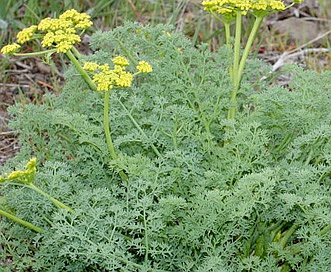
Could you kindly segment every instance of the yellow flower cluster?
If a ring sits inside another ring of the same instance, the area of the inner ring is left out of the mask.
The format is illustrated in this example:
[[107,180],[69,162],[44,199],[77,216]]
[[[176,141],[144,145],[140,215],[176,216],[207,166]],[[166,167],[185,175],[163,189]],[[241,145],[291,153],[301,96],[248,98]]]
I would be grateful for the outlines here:
[[21,47],[19,44],[15,43],[11,44],[5,46],[1,49],[1,53],[8,55],[11,55],[18,51]]
[[152,72],[152,68],[150,64],[145,61],[142,61],[138,63],[137,70],[143,73],[148,73]]
[[6,180],[11,181],[19,182],[20,183],[29,184],[33,182],[36,173],[36,169],[37,159],[35,158],[33,158],[29,160],[25,167],[27,169],[23,171],[21,170],[14,171],[10,173],[10,174],[6,176],[8,177],[0,176],[0,182],[5,182]]
[[38,26],[38,30],[47,32],[44,36],[42,42],[42,46],[46,47],[50,47],[55,46],[58,53],[62,52],[64,53],[71,49],[74,44],[81,41],[80,36],[76,34],[78,30],[83,30],[91,26],[90,16],[85,13],[78,13],[76,10],[72,9],[67,11],[60,15],[58,19],[45,18],[39,22]]
[[128,60],[125,58],[121,56],[118,56],[114,58],[113,57],[112,61],[115,65],[124,66],[128,66],[129,64]]
[[71,49],[73,45],[74,44],[81,41],[80,36],[76,34],[75,30],[71,28],[67,28],[69,29],[60,29],[53,32],[54,31],[48,31],[50,32],[46,33],[41,43],[43,47],[50,47],[54,45],[54,43],[58,53],[62,52],[64,53]]
[[16,38],[18,43],[22,44],[26,42],[31,40],[38,27],[35,25],[33,25],[29,27],[24,29],[17,34]]
[[[283,1],[275,0],[206,0],[202,2],[204,9],[210,12],[215,12],[223,15],[229,17],[233,16],[236,11],[241,11],[244,16],[248,11],[252,11],[252,12],[256,11],[260,13],[262,12],[266,13],[274,11],[278,11],[285,10],[285,6]],[[296,3],[302,2],[302,0],[295,0]]]
[[20,48],[19,44],[22,44],[32,40],[36,37],[36,33],[38,30],[43,37],[43,39],[41,43],[43,47],[55,47],[58,53],[64,53],[71,49],[74,44],[81,41],[80,36],[76,34],[79,31],[84,30],[92,25],[92,23],[90,20],[90,16],[85,13],[78,13],[76,10],[72,9],[67,11],[60,15],[58,19],[46,18],[40,21],[38,25],[33,25],[29,27],[24,29],[17,34],[17,43],[7,45],[2,48],[1,51],[4,54],[13,54]]
[[[112,89],[117,86],[122,87],[130,87],[132,83],[134,76],[138,73],[134,74],[126,71],[126,66],[130,65],[127,59],[121,56],[118,56],[114,58],[113,57],[112,61],[114,65],[113,69],[110,68],[108,64],[100,65],[94,62],[86,62],[83,67],[84,70],[95,73],[92,80],[97,84],[97,91],[107,91]],[[146,61],[140,61],[137,67],[137,71],[144,73],[148,73],[152,71],[152,67]]]
[[[97,85],[97,91],[106,91],[111,89],[116,86],[128,87],[132,85],[131,84],[133,79],[133,74],[125,71],[125,65],[116,64],[112,70],[108,64],[100,65],[96,63],[92,62],[86,62],[82,68],[88,71],[94,72],[93,79],[92,79]],[[125,58],[122,59],[126,60]]]

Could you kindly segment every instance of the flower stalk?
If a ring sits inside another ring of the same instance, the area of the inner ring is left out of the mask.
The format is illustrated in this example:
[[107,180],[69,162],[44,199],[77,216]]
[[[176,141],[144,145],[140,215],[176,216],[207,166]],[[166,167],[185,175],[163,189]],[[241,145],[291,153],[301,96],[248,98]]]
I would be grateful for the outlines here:
[[[86,71],[93,72],[92,80],[91,81],[97,86],[91,90],[94,90],[104,92],[103,126],[104,131],[108,150],[110,155],[113,160],[117,160],[117,155],[115,149],[111,136],[110,121],[109,122],[110,108],[110,98],[111,90],[115,87],[130,87],[132,83],[134,76],[140,73],[148,73],[152,71],[152,67],[148,63],[144,61],[139,62],[136,66],[137,72],[133,74],[127,71],[126,68],[129,64],[129,61],[125,58],[121,56],[118,56],[112,59],[113,65],[112,69],[108,63],[101,65],[94,62],[86,62],[82,68]],[[127,182],[128,178],[127,177],[123,170],[119,170],[119,174],[123,182]]]
[[40,233],[43,231],[40,227],[36,226],[33,224],[19,218],[14,215],[9,213],[5,211],[0,209],[0,215],[1,215],[10,219],[17,223],[34,231]]
[[25,186],[33,190],[49,199],[54,205],[62,209],[64,209],[71,213],[72,213],[75,211],[60,201],[50,195],[42,190],[38,187],[32,183]]
[[[106,140],[109,153],[112,159],[115,160],[117,159],[117,155],[114,146],[111,136],[110,126],[109,115],[110,95],[110,90],[106,90],[104,94],[104,111],[103,115],[104,121],[103,119],[103,124],[105,135]],[[120,170],[119,173],[120,177],[123,182],[127,182],[128,181],[128,177],[127,176],[123,170]]]
[[71,47],[73,48],[65,53],[65,54],[75,67],[84,80],[88,85],[90,89],[95,91],[97,87],[96,86],[96,85],[92,80],[86,71],[87,70],[84,70],[82,66],[76,57],[79,53],[77,49],[75,47]]
[[[72,213],[75,211],[60,201],[42,190],[34,184],[34,180],[36,175],[36,168],[37,162],[36,158],[31,158],[25,166],[26,170],[21,170],[13,171],[9,174],[4,175],[0,177],[0,183],[5,183],[10,185],[14,185],[23,186],[31,189],[44,196],[50,200],[53,204],[62,209],[64,209]],[[0,210],[0,215],[4,216],[32,230],[38,232],[42,232],[42,229],[7,212],[3,210]]]
[[[271,0],[267,1],[263,0],[249,0],[245,1],[225,0],[220,1],[206,0],[202,2],[205,10],[209,12],[218,20],[223,23],[225,29],[226,39],[226,44],[228,48],[231,48],[230,39],[231,34],[230,31],[230,23],[235,22],[235,35],[233,51],[233,63],[229,70],[230,70],[230,76],[233,86],[230,96],[230,101],[227,116],[227,120],[234,120],[236,116],[237,106],[237,97],[240,86],[244,68],[251,48],[262,22],[265,17],[272,13],[284,10],[292,6],[296,3],[301,3],[303,0],[295,0],[293,3],[286,7],[282,1],[276,0]],[[242,17],[251,12],[255,17],[255,21],[244,49],[242,55],[240,56],[242,29]],[[220,14],[221,18],[216,14],[216,13]]]
[[230,106],[228,112],[228,119],[231,120],[235,119],[237,108],[237,96],[240,86],[246,62],[254,41],[264,17],[256,17],[252,28],[246,44],[243,52],[241,58],[240,57],[241,33],[242,24],[241,21],[241,12],[238,12],[236,19],[236,32],[234,50],[234,60],[232,70],[231,68],[232,74],[231,76],[233,84],[233,87],[230,98]]

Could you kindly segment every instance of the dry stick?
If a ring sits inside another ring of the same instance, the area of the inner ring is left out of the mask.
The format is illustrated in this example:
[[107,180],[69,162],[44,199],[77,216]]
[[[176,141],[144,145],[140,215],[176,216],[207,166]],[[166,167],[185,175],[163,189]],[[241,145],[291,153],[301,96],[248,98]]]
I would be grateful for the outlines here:
[[21,84],[5,83],[0,83],[0,86],[3,87],[18,87],[16,88],[20,87],[24,88],[28,88],[31,86],[26,84]]
[[14,135],[18,132],[16,131],[13,130],[9,131],[2,131],[0,132],[0,136],[3,136]]
[[331,52],[331,50],[326,48],[313,48],[311,49],[307,49],[291,54],[286,54],[286,52],[283,53],[277,62],[273,65],[272,72],[274,72],[284,65],[284,62],[289,59],[299,56],[303,56],[308,54],[311,53],[324,53]]
[[285,60],[290,59],[288,58],[294,57],[299,55],[303,55],[307,53],[326,52],[330,52],[330,49],[324,48],[320,48],[306,49],[302,51],[298,52],[296,52],[310,44],[315,42],[328,35],[331,33],[331,30],[330,30],[322,34],[308,42],[290,51],[284,52],[273,66],[272,72],[274,72],[282,66],[284,65]]

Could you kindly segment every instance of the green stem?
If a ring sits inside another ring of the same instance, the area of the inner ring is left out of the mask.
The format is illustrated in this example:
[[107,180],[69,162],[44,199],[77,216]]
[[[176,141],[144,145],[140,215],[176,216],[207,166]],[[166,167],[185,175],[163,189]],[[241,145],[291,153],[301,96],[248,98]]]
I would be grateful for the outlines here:
[[[131,121],[137,129],[142,135],[148,139],[148,137],[142,129],[138,123],[131,114],[125,106],[119,99],[118,101],[121,106],[127,113],[127,114]],[[159,157],[162,155],[160,153],[153,143],[150,143],[150,145],[156,155]]]
[[56,49],[50,49],[48,50],[35,52],[27,53],[15,53],[12,55],[17,56],[25,56],[29,57],[34,56],[38,56],[42,55],[55,53],[58,50]]
[[233,65],[231,73],[232,75],[233,90],[232,90],[230,98],[230,106],[228,112],[228,119],[231,120],[235,119],[236,110],[237,106],[236,103],[237,97],[237,93],[239,89],[240,80],[238,72],[239,71],[240,51],[241,40],[242,24],[242,16],[241,11],[237,11],[236,18],[235,36],[234,53]]
[[32,183],[29,184],[25,186],[37,192],[46,197],[58,207],[66,210],[73,214],[74,210],[64,204],[55,198],[51,196],[36,186]]
[[230,20],[222,19],[218,16],[215,12],[211,11],[212,16],[224,25],[225,30],[226,44],[230,49],[231,45],[231,41],[230,26],[231,21]]
[[[105,134],[108,150],[112,159],[115,160],[117,159],[117,154],[116,154],[112,139],[111,138],[110,125],[109,116],[110,94],[110,90],[106,91],[105,90],[104,101],[104,111],[103,118],[104,116],[103,125]],[[123,182],[127,182],[128,179],[126,174],[122,171],[124,170],[120,170],[119,174]]]
[[236,88],[239,84],[238,69],[239,68],[240,56],[241,39],[242,31],[242,16],[241,11],[237,11],[236,21],[235,34],[234,54],[233,65],[233,70],[234,76],[233,80],[233,84]]
[[71,49],[65,53],[68,58],[73,64],[76,68],[87,84],[89,85],[90,89],[95,91],[97,90],[97,86],[96,85],[92,80],[88,74],[82,67],[78,60],[75,56],[71,50],[73,49]]
[[104,120],[103,124],[108,150],[113,160],[117,159],[117,155],[111,138],[111,135],[109,123],[110,123],[109,118],[109,114],[110,96],[110,90],[106,91],[105,90],[104,101],[104,115],[103,113]]
[[71,49],[71,51],[77,59],[79,62],[81,60],[81,56],[80,52],[76,49],[77,48],[73,46]]
[[28,228],[36,232],[41,233],[42,231],[42,229],[32,224],[17,217],[0,209],[0,215],[4,216],[14,221],[19,224]]
[[254,24],[251,31],[244,50],[243,53],[239,66],[238,73],[238,85],[240,85],[240,83],[247,58],[251,49],[253,43],[256,37],[257,33],[264,18],[264,17],[260,16],[262,17],[256,17]]
[[325,235],[327,232],[331,230],[331,224],[328,225],[321,230],[320,235],[321,236]]
[[282,248],[284,248],[289,239],[296,230],[297,230],[298,227],[299,226],[294,224],[294,225],[291,226],[291,228],[289,228],[281,239],[279,243]]
[[250,51],[255,38],[262,22],[265,16],[257,16],[256,18],[248,39],[241,58],[240,60],[240,49],[241,27],[241,12],[237,10],[236,25],[236,31],[234,51],[234,60],[232,72],[232,81],[234,86],[231,94],[230,103],[230,107],[228,113],[228,119],[231,120],[235,119],[237,104],[236,106],[237,98],[237,94],[240,87],[240,83],[241,81],[244,68]]
[[226,44],[229,49],[231,48],[231,39],[230,28],[230,24],[228,23],[224,23],[225,34],[226,40]]

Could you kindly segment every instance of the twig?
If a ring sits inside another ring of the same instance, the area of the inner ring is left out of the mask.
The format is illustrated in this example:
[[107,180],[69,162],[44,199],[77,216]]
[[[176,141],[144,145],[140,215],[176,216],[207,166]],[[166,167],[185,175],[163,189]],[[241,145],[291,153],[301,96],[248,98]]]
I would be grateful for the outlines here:
[[6,83],[0,83],[0,86],[3,87],[21,87],[28,88],[31,86],[29,85],[14,84]]
[[303,56],[308,54],[311,53],[324,53],[331,52],[331,50],[327,48],[313,48],[309,49],[305,49],[301,51],[292,53],[289,53],[294,51],[284,52],[273,66],[272,71],[273,72],[274,72],[284,65],[284,62],[289,59],[299,56]]
[[25,69],[32,70],[33,67],[25,64],[22,62],[18,61],[14,63],[16,64],[16,65],[21,67]]
[[37,83],[48,88],[52,90],[54,90],[54,87],[47,83],[42,81],[37,81]]
[[[272,72],[273,72],[280,68],[283,64],[286,59],[297,56],[298,54],[298,53],[294,54],[292,54],[313,43],[330,34],[331,32],[331,30],[328,31],[320,35],[304,44],[299,46],[292,50],[285,52],[284,51],[280,57],[278,57],[270,58],[270,60],[278,59],[274,65],[273,66]],[[330,49],[324,48],[317,49],[315,48],[313,49],[306,49],[302,51],[299,52],[299,54],[311,53],[326,52],[330,52]]]
[[11,131],[6,131],[0,132],[0,136],[3,136],[14,135],[18,132],[13,130]]
[[[284,63],[287,59],[295,57],[299,55],[304,55],[308,53],[330,52],[330,49],[326,48],[318,48],[306,49],[299,52],[296,52],[307,46],[313,43],[330,34],[331,30],[329,30],[304,44],[299,46],[292,50],[285,52],[283,52],[276,62],[273,66],[272,72],[274,72],[280,68]],[[277,58],[272,58],[275,59]]]
[[328,31],[320,35],[304,44],[290,51],[288,51],[288,53],[292,53],[297,51],[317,41],[330,34],[331,32],[331,30]]

